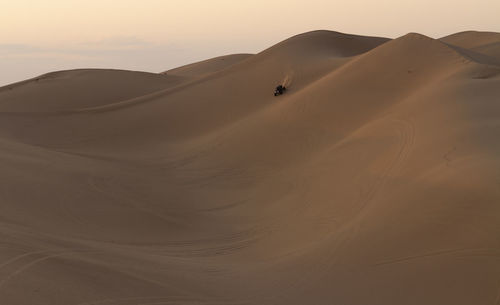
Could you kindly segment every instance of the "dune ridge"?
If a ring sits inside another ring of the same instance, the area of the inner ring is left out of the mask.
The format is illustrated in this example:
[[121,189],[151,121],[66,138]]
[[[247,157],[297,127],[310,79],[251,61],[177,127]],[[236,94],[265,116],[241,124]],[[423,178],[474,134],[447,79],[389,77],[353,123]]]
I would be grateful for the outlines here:
[[[493,304],[498,301],[500,190],[499,186],[500,154],[500,64],[497,49],[499,33],[464,32],[437,39],[412,32],[396,39],[360,36],[328,31],[314,31],[292,37],[256,54],[237,54],[210,59],[157,74],[114,70],[77,70],[56,72],[0,88],[0,228],[0,304],[140,305],[151,304]],[[286,94],[274,98],[272,89],[281,82],[289,86]]]
[[246,59],[250,58],[253,54],[232,54],[230,55],[222,56],[190,64],[172,69],[162,72],[162,74],[175,75],[185,76],[190,77],[202,77],[207,75],[227,68]]

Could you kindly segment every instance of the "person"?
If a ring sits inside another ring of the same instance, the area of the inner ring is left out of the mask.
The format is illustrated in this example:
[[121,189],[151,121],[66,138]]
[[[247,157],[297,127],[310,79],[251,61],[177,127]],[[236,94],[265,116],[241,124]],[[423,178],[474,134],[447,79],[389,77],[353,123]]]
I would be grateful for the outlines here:
[[275,96],[283,94],[286,89],[283,85],[278,85],[275,90],[274,96],[275,94]]

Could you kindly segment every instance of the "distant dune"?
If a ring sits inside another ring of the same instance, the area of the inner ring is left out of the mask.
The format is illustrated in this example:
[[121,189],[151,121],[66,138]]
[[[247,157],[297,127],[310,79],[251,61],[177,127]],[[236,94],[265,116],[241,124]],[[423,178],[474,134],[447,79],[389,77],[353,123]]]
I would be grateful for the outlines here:
[[[498,304],[500,291],[500,33],[462,32],[436,40],[414,32],[393,40],[316,30],[295,36],[257,54],[238,54],[218,57],[156,74],[130,71],[85,69],[55,72],[0,88],[0,304],[31,305],[276,304],[355,305],[448,304]],[[289,89],[277,98],[272,92],[279,83]]]

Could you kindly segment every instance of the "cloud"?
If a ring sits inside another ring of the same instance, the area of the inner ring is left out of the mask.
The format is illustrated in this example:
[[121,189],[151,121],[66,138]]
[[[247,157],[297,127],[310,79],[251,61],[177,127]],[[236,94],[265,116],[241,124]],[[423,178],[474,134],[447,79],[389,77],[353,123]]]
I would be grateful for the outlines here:
[[115,36],[111,37],[97,41],[91,41],[78,44],[78,47],[85,49],[112,50],[133,49],[143,49],[152,47],[155,44],[134,36]]
[[0,44],[0,55],[5,54],[27,54],[31,53],[38,52],[41,50],[40,48],[32,45],[22,44]]
[[40,58],[38,59],[50,58],[84,60],[101,60],[110,57],[115,57],[120,58],[134,56],[141,54],[155,53],[156,54],[163,52],[176,53],[182,52],[183,48],[173,44],[155,44],[133,36],[117,36],[97,41],[92,41],[81,43],[70,44],[62,46],[45,47],[26,44],[0,44],[0,61],[16,58]]

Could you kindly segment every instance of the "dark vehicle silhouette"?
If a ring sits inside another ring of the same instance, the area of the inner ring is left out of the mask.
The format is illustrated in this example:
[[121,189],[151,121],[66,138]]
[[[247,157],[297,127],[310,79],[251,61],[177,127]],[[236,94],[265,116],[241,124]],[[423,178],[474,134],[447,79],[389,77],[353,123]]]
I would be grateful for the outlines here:
[[287,88],[282,85],[278,85],[275,90],[274,95],[275,96],[281,95],[285,93],[286,89]]

